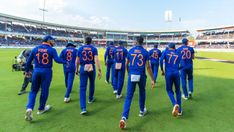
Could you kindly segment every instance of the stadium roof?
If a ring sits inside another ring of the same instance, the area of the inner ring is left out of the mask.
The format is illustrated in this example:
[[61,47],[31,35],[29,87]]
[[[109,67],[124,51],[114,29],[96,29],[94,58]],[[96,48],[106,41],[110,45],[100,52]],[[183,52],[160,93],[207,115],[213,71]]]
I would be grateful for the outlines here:
[[35,25],[44,26],[52,27],[57,28],[62,28],[74,30],[92,31],[105,32],[109,32],[130,33],[139,33],[143,34],[158,33],[189,33],[189,31],[187,30],[177,30],[153,31],[140,31],[134,30],[136,31],[118,30],[103,29],[91,28],[87,28],[83,27],[71,26],[59,24],[52,23],[39,21],[38,20],[34,20],[26,18],[19,17],[5,14],[1,13],[0,14],[0,19],[1,21],[10,22],[15,22],[31,24]]
[[234,25],[230,26],[224,26],[211,28],[199,29],[195,31],[199,32],[207,31],[218,30],[230,29],[234,29]]

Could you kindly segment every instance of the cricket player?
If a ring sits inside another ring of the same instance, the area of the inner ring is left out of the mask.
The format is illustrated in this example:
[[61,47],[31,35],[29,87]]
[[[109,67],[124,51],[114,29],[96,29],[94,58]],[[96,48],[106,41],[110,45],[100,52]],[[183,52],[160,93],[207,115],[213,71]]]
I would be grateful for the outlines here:
[[[114,77],[114,67],[113,62],[114,64],[113,59],[114,59],[113,55],[113,51],[115,48],[114,44],[111,40],[109,43],[109,45],[106,50],[104,56],[104,62],[107,69],[106,70],[106,78],[105,82],[109,84],[110,72],[111,74],[111,83],[113,87]],[[114,90],[114,94],[118,93],[117,92],[117,90]]]
[[[177,54],[176,50],[175,49],[175,44],[173,43],[169,43],[168,48],[166,48],[162,55],[160,59],[160,67],[163,75],[165,74],[166,86],[167,93],[170,99],[173,106],[172,115],[175,116],[182,115],[181,98],[180,83],[179,66],[181,58],[180,54]],[[174,96],[173,85],[175,86],[176,100]],[[165,72],[164,71],[163,63],[165,63]]]
[[113,50],[114,62],[114,69],[115,67],[114,76],[114,90],[117,90],[116,99],[118,99],[122,97],[122,94],[121,94],[124,83],[125,73],[125,67],[126,59],[128,52],[128,50],[123,46],[123,42],[121,41],[119,41],[118,46],[119,47],[117,47]]
[[158,45],[157,44],[153,46],[155,47],[149,51],[149,57],[151,68],[153,72],[154,81],[156,82],[158,73],[159,62],[159,58],[160,58],[162,53],[161,52],[158,48]]
[[126,121],[128,118],[131,104],[134,93],[137,85],[139,86],[139,99],[140,111],[139,116],[142,117],[147,113],[147,110],[145,106],[145,102],[146,94],[145,90],[146,82],[146,76],[145,69],[147,68],[149,74],[151,79],[152,88],[153,88],[155,84],[152,71],[149,64],[149,58],[148,51],[145,49],[143,47],[144,38],[140,36],[140,37],[137,38],[137,45],[129,50],[127,57],[126,66],[128,72],[128,76],[127,93],[125,100],[123,114],[122,112],[122,117],[119,123],[119,127],[122,129],[126,128]]
[[81,115],[85,115],[87,113],[86,106],[86,92],[88,80],[89,78],[89,98],[88,103],[93,103],[94,101],[95,82],[96,73],[96,69],[95,65],[97,66],[98,74],[99,79],[101,79],[101,72],[100,63],[98,57],[98,53],[97,48],[92,45],[92,41],[91,37],[86,37],[85,40],[85,45],[80,47],[78,50],[76,63],[77,67],[76,72],[77,75],[80,75],[80,101]]
[[[184,38],[183,40],[182,38],[182,46],[177,49],[177,52],[182,54],[182,59],[180,63],[181,71],[180,69],[181,77],[182,87],[183,91],[183,95],[182,97],[186,100],[190,99],[192,98],[193,88],[193,60],[195,55],[194,53],[194,49],[192,47],[188,46],[188,39]],[[187,80],[188,78],[189,90],[190,91],[187,91]]]
[[59,58],[55,49],[53,48],[52,48],[55,42],[55,39],[51,36],[45,36],[43,39],[43,43],[40,45],[33,48],[31,53],[27,61],[26,66],[26,75],[30,75],[29,68],[33,60],[34,60],[35,67],[32,76],[32,81],[31,90],[29,94],[27,107],[26,108],[26,114],[25,118],[27,121],[31,121],[33,117],[32,116],[32,112],[34,108],[36,97],[39,90],[41,86],[41,89],[40,102],[37,114],[42,114],[45,112],[49,111],[52,107],[50,105],[46,105],[46,103],[49,93],[49,89],[52,78],[52,72],[53,58],[57,63],[66,64],[67,62]]
[[71,101],[70,94],[72,90],[73,84],[76,68],[76,63],[75,65],[76,60],[76,56],[78,51],[76,48],[76,45],[72,42],[68,42],[68,44],[67,44],[65,49],[63,49],[60,55],[60,58],[67,61],[69,63],[69,67],[68,68],[66,64],[63,65],[65,80],[66,91],[65,95],[64,100],[65,103],[69,103]]

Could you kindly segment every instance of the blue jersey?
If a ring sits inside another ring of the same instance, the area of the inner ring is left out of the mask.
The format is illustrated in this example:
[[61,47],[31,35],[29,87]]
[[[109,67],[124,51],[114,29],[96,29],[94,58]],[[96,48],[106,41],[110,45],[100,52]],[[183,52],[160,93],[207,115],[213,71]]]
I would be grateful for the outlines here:
[[176,50],[174,50],[166,49],[163,53],[161,57],[160,58],[160,66],[162,70],[163,68],[163,63],[165,60],[165,69],[166,73],[169,72],[176,72],[178,71],[179,73],[179,66],[181,58],[181,55],[176,52]]
[[61,63],[66,64],[66,61],[59,58],[57,54],[57,51],[49,45],[47,44],[43,44],[38,46],[33,49],[32,50],[32,51],[27,61],[27,65],[26,72],[30,71],[29,70],[28,66],[29,67],[32,61],[33,60],[34,60],[35,68],[35,69],[40,68],[52,68],[53,62],[53,58],[57,63]]
[[63,49],[61,53],[60,54],[60,58],[67,61],[68,63],[69,61],[69,66],[65,65],[65,64],[63,65],[64,69],[64,71],[69,72],[75,72],[76,64],[75,66],[77,51],[79,51],[75,48],[73,47],[70,47]]
[[145,70],[145,65],[147,60],[148,62],[149,57],[148,55],[148,51],[141,46],[136,46],[132,48],[131,48],[128,53],[127,58],[130,64],[129,65],[129,73],[132,74],[142,75],[146,75]]
[[152,48],[149,52],[149,59],[151,64],[159,64],[159,58],[160,58],[162,53],[161,52],[159,49],[155,48],[153,50]]
[[118,47],[113,50],[114,62],[119,63],[125,63],[128,52],[127,49],[122,46],[120,46]]
[[104,55],[104,59],[107,63],[107,60],[109,62],[113,62],[114,56],[113,55],[113,51],[115,48],[116,47],[112,45],[112,46],[107,47],[106,51]]
[[181,67],[184,68],[182,67],[191,68],[193,66],[193,62],[194,50],[192,47],[185,45],[183,45],[177,49],[177,52],[181,54],[182,58],[180,64]]
[[95,64],[95,60],[94,60],[96,55],[98,55],[98,53],[97,48],[91,45],[85,45],[83,46],[78,49],[77,56],[78,57],[80,58],[80,63],[81,65],[90,64]]

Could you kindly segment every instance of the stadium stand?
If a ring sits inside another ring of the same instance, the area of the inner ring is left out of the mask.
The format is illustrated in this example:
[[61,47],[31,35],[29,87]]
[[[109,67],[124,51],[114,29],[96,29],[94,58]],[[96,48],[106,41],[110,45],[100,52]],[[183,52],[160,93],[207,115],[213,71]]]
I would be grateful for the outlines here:
[[219,48],[225,49],[230,48],[234,48],[234,26],[226,26],[222,27],[214,28],[205,29],[201,29],[197,30],[198,34],[197,38],[196,39],[197,43],[196,47],[199,48],[208,48],[221,49]]
[[149,46],[153,46],[154,44],[158,44],[163,46],[170,42],[174,42],[179,44],[181,39],[190,35],[190,32],[186,30],[170,31],[152,31],[154,32],[148,31],[125,31],[109,30],[101,29],[87,28],[71,26],[57,24],[38,21],[19,17],[3,14],[0,13],[0,45],[10,45],[8,46],[16,45],[20,46],[21,45],[35,45],[40,44],[44,35],[51,35],[55,36],[57,46],[61,46],[65,45],[69,41],[73,41],[78,43],[82,43],[85,37],[88,36],[92,37],[96,46],[105,46],[108,41],[118,41],[120,40],[126,42],[126,45],[131,46],[137,36],[141,35],[145,37],[146,42]]

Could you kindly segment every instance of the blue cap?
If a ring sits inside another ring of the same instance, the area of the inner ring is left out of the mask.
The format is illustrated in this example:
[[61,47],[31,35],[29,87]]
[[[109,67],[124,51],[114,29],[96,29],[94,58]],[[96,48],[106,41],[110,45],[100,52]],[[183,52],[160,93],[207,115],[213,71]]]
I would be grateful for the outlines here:
[[123,41],[119,41],[118,43],[119,45],[123,45],[125,43]]
[[55,40],[55,38],[51,37],[53,36],[48,35],[43,38],[43,42],[46,42],[50,40]]
[[73,42],[68,42],[66,46],[67,47],[71,46],[76,47],[75,43]]
[[168,47],[171,48],[175,49],[175,43],[170,43],[169,42]]
[[183,38],[182,41],[183,44],[187,44],[188,43],[188,39],[187,38]]
[[113,41],[109,41],[108,44],[109,45],[114,45],[114,42]]

